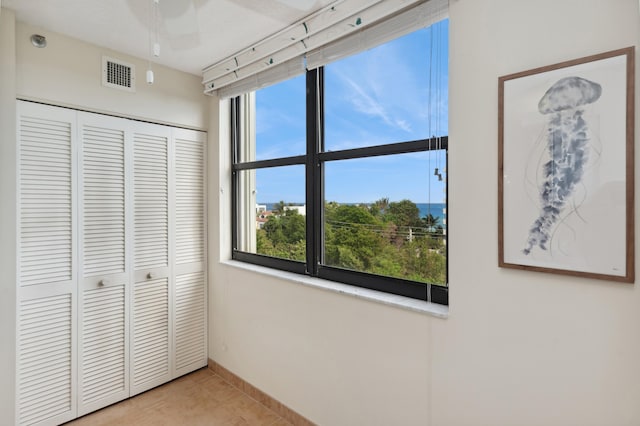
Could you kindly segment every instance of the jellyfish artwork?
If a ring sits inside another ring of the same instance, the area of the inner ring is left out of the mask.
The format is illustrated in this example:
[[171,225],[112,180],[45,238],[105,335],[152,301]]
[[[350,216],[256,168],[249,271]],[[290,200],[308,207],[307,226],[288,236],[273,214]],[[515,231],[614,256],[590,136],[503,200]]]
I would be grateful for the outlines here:
[[595,102],[601,97],[602,89],[599,84],[583,78],[573,76],[560,79],[548,89],[537,105],[539,112],[547,116],[547,148],[550,160],[542,166],[543,181],[540,187],[540,214],[531,226],[523,253],[528,256],[535,247],[546,251],[554,228],[558,223],[562,213],[575,191],[576,185],[581,182],[589,156],[589,143],[590,139],[588,123],[585,119],[585,106]]

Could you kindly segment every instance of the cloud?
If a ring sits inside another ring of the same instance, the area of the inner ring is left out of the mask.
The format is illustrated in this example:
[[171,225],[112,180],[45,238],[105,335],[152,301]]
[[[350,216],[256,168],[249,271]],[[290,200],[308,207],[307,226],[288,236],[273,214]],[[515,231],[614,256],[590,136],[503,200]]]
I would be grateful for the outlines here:
[[325,70],[325,78],[327,117],[334,113],[339,116],[348,117],[350,122],[356,122],[374,132],[388,136],[385,143],[419,139],[446,134],[448,111],[447,68],[448,56],[445,48],[430,53],[429,41],[432,34],[427,30],[421,30],[416,33],[359,54],[328,65]]
[[412,131],[411,124],[407,121],[403,119],[396,119],[395,122],[396,126],[401,129],[409,133],[413,132]]
[[338,70],[337,74],[350,91],[343,96],[352,104],[356,111],[362,114],[379,118],[387,125],[409,133],[411,132],[411,125],[404,119],[394,118],[384,105],[370,94],[375,92],[371,87],[367,88],[350,78]]

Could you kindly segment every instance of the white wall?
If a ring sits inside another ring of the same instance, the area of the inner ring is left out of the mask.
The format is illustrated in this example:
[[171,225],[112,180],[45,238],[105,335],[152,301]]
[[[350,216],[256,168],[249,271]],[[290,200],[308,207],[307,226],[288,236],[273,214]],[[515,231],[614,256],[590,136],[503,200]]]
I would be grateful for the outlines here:
[[16,199],[16,151],[15,138],[16,134],[15,79],[15,15],[10,11],[3,9],[0,13],[0,272],[0,351],[0,414],[0,419],[7,424],[13,423],[15,399],[14,395],[15,371],[15,353],[14,349],[16,322],[16,250],[16,235],[15,231],[16,217],[15,203]]
[[634,0],[615,0],[471,1],[459,0],[451,2],[450,149],[450,180],[451,262],[450,319],[434,323],[433,346],[434,424],[541,425],[640,425],[640,319],[640,292],[639,286],[502,269],[497,269],[497,175],[497,76],[638,44],[639,26],[638,2]]
[[[147,61],[135,58],[42,29],[18,22],[16,32],[17,68],[16,89],[18,97],[42,101],[134,118],[205,130],[208,126],[208,98],[204,96],[200,77],[174,70],[158,65],[152,65],[155,76],[154,85],[147,85],[146,80]],[[136,69],[136,93],[101,86],[101,81],[103,55],[135,65]],[[42,49],[35,48],[30,41],[30,36],[35,33],[47,36],[47,47]]]
[[228,158],[226,105],[212,101],[212,133],[220,133],[221,141],[210,162],[224,166],[211,177],[211,211],[220,211],[220,218],[211,217],[210,357],[316,423],[324,425],[598,425],[640,425],[640,292],[638,286],[497,268],[497,88],[498,76],[639,43],[640,24],[637,0],[450,0],[450,209],[450,318],[440,319],[320,290],[215,262],[228,257]]

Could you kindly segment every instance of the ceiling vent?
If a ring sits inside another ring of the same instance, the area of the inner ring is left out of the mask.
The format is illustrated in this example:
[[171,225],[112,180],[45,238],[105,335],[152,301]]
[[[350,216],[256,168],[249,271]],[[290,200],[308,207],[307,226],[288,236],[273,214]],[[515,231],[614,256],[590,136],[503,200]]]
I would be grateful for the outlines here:
[[128,91],[135,92],[135,66],[131,64],[104,56],[102,58],[102,86],[114,88]]

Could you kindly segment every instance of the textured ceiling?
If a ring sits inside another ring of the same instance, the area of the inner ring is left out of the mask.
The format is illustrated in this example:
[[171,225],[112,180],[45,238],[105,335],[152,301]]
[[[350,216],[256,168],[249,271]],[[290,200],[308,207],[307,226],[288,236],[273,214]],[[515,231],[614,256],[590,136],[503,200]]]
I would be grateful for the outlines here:
[[[202,69],[288,26],[333,1],[331,0],[159,0],[160,16],[158,29],[161,52],[154,62],[197,75],[201,74]],[[152,0],[2,0],[2,7],[16,11],[17,20],[94,44],[145,59],[150,56],[149,39],[154,27]]]

